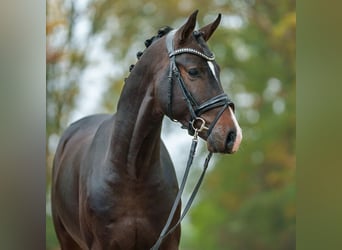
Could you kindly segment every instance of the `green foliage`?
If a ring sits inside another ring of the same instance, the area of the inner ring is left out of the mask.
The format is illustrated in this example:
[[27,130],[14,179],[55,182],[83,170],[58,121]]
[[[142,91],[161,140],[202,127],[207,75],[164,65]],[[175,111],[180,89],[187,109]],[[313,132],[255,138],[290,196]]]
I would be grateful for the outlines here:
[[50,215],[46,215],[46,249],[52,250],[57,249],[58,243],[58,241],[54,231],[54,227],[53,225],[52,218]]
[[244,132],[244,138],[240,150],[236,155],[220,157],[214,169],[206,176],[206,181],[201,190],[201,201],[190,213],[191,222],[195,229],[190,233],[183,232],[182,247],[186,249],[295,249],[295,91],[295,16],[294,3],[290,1],[284,2],[256,1],[255,5],[246,5],[244,11],[235,13],[247,16],[245,26],[234,32],[226,30],[216,33],[212,40],[211,44],[226,40],[227,49],[220,51],[219,63],[222,68],[229,67],[230,73],[234,76],[227,92],[236,97],[241,93],[248,94],[252,99],[250,105],[237,105],[237,113],[239,117],[239,122]]
[[[295,181],[296,158],[295,153],[295,110],[296,100],[295,43],[296,17],[294,0],[283,0],[279,1],[265,0],[245,1],[235,0],[202,1],[180,0],[158,1],[115,1],[103,0],[90,2],[84,13],[77,13],[77,9],[72,7],[71,1],[48,1],[47,38],[47,138],[54,134],[60,134],[65,127],[71,111],[75,108],[75,101],[79,94],[79,79],[84,69],[91,66],[87,58],[87,46],[99,36],[105,36],[105,48],[113,57],[119,73],[107,77],[110,85],[104,96],[103,107],[110,112],[114,112],[124,79],[128,74],[129,65],[136,63],[135,52],[144,49],[144,41],[156,33],[159,28],[166,25],[176,27],[183,23],[185,18],[195,9],[200,9],[198,23],[200,27],[213,20],[218,12],[223,14],[222,23],[209,42],[209,46],[216,55],[217,61],[221,68],[221,81],[226,91],[235,102],[238,119],[243,131],[243,140],[240,150],[234,155],[217,156],[217,164],[207,175],[197,198],[197,202],[187,216],[189,223],[185,223],[182,232],[181,249],[226,249],[231,250],[256,249],[295,249],[295,198],[296,194]],[[81,47],[76,43],[73,28],[76,24],[80,15],[86,15],[91,23],[91,31],[88,35],[86,46]],[[52,249],[56,242],[52,235],[51,222],[47,216],[47,248]],[[62,29],[66,30],[68,35],[60,47],[53,47],[57,34]],[[48,150],[47,161],[50,166],[53,153]]]

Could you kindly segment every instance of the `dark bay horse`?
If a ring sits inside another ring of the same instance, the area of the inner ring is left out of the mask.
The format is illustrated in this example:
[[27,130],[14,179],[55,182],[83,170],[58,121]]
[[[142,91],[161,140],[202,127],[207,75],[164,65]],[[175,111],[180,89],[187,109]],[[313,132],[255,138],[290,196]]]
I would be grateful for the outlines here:
[[[165,29],[147,43],[147,47],[127,78],[119,101],[116,115],[95,115],[86,117],[70,125],[61,137],[54,159],[52,183],[52,208],[54,225],[62,250],[85,249],[99,250],[114,249],[150,249],[156,241],[167,219],[178,191],[178,185],[173,164],[167,151],[160,137],[163,117],[166,116],[181,123],[192,134],[196,133],[207,142],[207,147],[210,152],[233,153],[237,151],[242,137],[242,133],[234,115],[234,105],[223,91],[219,76],[219,68],[206,44],[220,22],[221,15],[213,22],[198,30],[194,30],[198,11],[195,11],[183,26],[176,30]],[[178,249],[180,238],[180,225],[160,244],[160,249]],[[180,216],[180,203],[171,224],[173,226]]]

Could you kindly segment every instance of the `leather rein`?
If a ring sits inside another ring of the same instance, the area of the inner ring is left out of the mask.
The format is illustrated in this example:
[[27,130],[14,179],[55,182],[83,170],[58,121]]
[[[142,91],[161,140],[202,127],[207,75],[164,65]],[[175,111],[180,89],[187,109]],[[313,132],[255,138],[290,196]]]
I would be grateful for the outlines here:
[[[201,57],[207,61],[214,61],[215,57],[213,54],[207,55],[201,52],[191,48],[181,48],[174,51],[173,41],[176,30],[173,30],[166,35],[166,45],[170,60],[170,69],[168,77],[169,85],[168,96],[169,100],[168,107],[168,115],[172,121],[176,121],[173,117],[172,109],[173,89],[174,76],[175,77],[187,104],[191,117],[188,127],[188,133],[193,136],[191,147],[186,167],[180,187],[167,220],[162,230],[156,243],[152,246],[150,250],[158,250],[163,240],[177,228],[189,210],[202,182],[212,156],[212,152],[209,152],[205,160],[202,172],[179,219],[172,228],[169,228],[182,196],[195,153],[198,141],[198,133],[206,130],[208,137],[216,123],[223,113],[226,108],[230,105],[234,110],[234,104],[224,92],[200,104],[197,102],[191,93],[187,88],[182,78],[179,70],[177,66],[175,57],[180,54],[189,53]],[[212,123],[208,126],[206,126],[206,121],[200,117],[202,114],[217,107],[221,107]],[[196,30],[194,33],[195,36],[199,34]]]

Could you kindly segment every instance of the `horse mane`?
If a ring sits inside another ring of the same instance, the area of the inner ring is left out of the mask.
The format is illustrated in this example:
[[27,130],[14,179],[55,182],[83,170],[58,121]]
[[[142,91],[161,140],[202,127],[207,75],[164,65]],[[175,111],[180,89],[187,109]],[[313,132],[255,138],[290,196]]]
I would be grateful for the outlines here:
[[[170,32],[173,28],[169,27],[170,26],[166,26],[159,29],[157,35],[155,35],[148,39],[144,42],[146,48],[145,49],[147,48],[156,41],[160,39],[162,37]],[[144,51],[138,51],[136,55],[138,60],[139,60],[142,55],[143,55]],[[133,63],[131,66],[130,64],[129,71],[131,72],[135,65]]]

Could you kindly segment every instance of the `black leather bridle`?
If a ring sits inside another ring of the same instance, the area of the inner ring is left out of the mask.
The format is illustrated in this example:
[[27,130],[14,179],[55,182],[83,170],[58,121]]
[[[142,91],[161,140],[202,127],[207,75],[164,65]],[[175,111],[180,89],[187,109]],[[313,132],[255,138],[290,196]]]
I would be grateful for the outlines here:
[[[220,117],[223,113],[225,109],[229,106],[234,110],[234,104],[224,92],[216,96],[211,98],[203,103],[199,104],[187,88],[183,80],[179,70],[176,64],[176,55],[187,53],[196,55],[208,61],[215,61],[215,56],[211,53],[207,55],[201,52],[191,48],[182,48],[175,50],[173,43],[174,35],[176,31],[174,30],[167,34],[166,39],[166,45],[168,53],[170,60],[170,68],[168,78],[169,82],[168,99],[169,97],[168,110],[168,115],[172,121],[173,119],[172,103],[173,97],[173,81],[174,77],[175,77],[185,99],[191,116],[188,127],[188,131],[190,135],[194,135],[196,124],[195,126],[196,121],[200,121],[202,129],[207,129],[207,136],[209,136],[213,128]],[[218,107],[222,107],[220,111],[217,114],[214,120],[210,123],[209,127],[205,126],[205,120],[199,117],[205,112]],[[195,33],[197,35],[200,33],[196,30]]]
[[[213,61],[215,58],[213,54],[209,55],[206,55],[192,48],[183,48],[175,50],[174,51],[173,42],[175,31],[171,31],[166,38],[166,44],[170,60],[170,71],[168,76],[169,84],[169,88],[168,95],[169,99],[168,108],[168,115],[171,120],[175,121],[173,118],[172,108],[173,78],[175,75],[179,86],[185,98],[191,117],[188,128],[189,134],[193,135],[192,143],[187,163],[181,184],[167,220],[157,240],[150,250],[158,250],[164,239],[176,229],[189,210],[204,178],[210,160],[212,156],[212,152],[209,153],[205,160],[202,172],[192,192],[178,221],[170,228],[174,215],[175,214],[183,192],[196,150],[198,139],[198,133],[204,130],[207,130],[207,136],[209,136],[213,128],[225,109],[229,106],[234,110],[234,104],[224,92],[208,100],[199,105],[191,93],[187,88],[182,78],[176,63],[175,57],[180,54],[187,53],[193,54],[199,56],[208,61]],[[202,114],[217,107],[222,107],[217,114],[215,118],[207,128],[206,121],[200,117]]]

